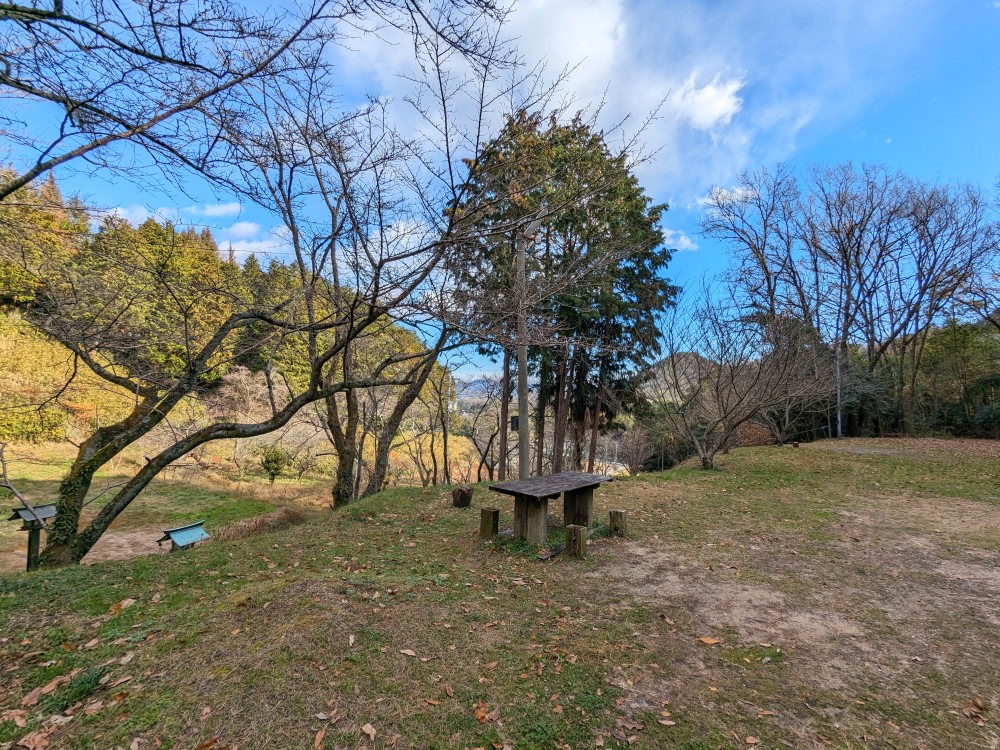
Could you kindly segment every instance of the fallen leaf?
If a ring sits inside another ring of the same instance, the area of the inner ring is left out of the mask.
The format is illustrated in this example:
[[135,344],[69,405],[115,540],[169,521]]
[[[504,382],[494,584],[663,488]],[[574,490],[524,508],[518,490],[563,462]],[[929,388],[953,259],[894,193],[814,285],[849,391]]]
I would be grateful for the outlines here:
[[349,635],[349,647],[353,647],[355,641],[355,637],[353,634]]
[[361,727],[361,732],[367,736],[373,743],[377,735],[377,730],[369,723],[367,723]]
[[95,638],[87,642],[83,647],[83,649],[92,649],[96,647],[99,643],[99,639]]
[[140,745],[140,741],[138,738],[134,738],[130,744],[130,750],[139,750]]
[[116,614],[132,606],[137,603],[137,600],[132,598],[126,598],[117,603],[112,605],[110,609],[111,613]]
[[416,652],[411,649],[404,649],[400,651],[401,654],[406,655],[411,657],[415,657],[417,656]]
[[208,719],[212,712],[211,706],[206,706],[201,709],[201,711],[199,716],[199,720],[203,722]]
[[664,719],[662,718],[657,720],[659,724],[666,726],[672,726],[676,725],[676,722],[668,719]]
[[27,750],[45,750],[49,745],[49,736],[58,728],[55,726],[50,726],[46,728],[37,730],[26,735],[17,742],[17,747]]
[[67,684],[70,682],[70,676],[64,675],[55,678],[40,689],[40,693],[43,695],[48,695],[55,691],[60,685]]
[[968,718],[972,720],[979,726],[984,726],[988,709],[982,698],[978,695],[975,695],[970,699],[965,700],[963,704],[963,714]]
[[28,707],[35,706],[38,702],[41,692],[41,686],[33,690],[23,697],[21,704],[24,707]]
[[454,697],[454,691],[449,685],[445,685],[444,690],[447,696],[450,697]]
[[108,685],[109,688],[113,688],[126,683],[132,679],[132,675],[125,675],[115,680]]
[[119,665],[125,665],[129,663],[135,656],[134,652],[129,652],[119,660]]
[[318,750],[322,745],[326,732],[326,728],[321,728],[316,734],[313,743],[313,747]]
[[13,722],[17,728],[25,728],[27,725],[27,711],[20,709],[10,709],[0,716],[0,720]]
[[217,743],[219,738],[217,736],[205,740],[198,744],[195,748],[195,750],[211,750]]
[[491,710],[486,702],[480,701],[474,705],[474,715],[479,723],[484,724],[498,720],[500,713],[500,709],[498,708]]
[[104,705],[103,701],[98,700],[91,703],[86,706],[83,710],[85,715],[92,715],[97,713],[103,709]]
[[753,736],[746,736],[745,743],[750,746],[759,744],[760,740]]
[[707,637],[700,637],[698,640],[707,645],[715,645],[720,643],[721,641],[715,638],[705,636]]
[[486,669],[488,670],[492,670],[496,668],[498,666],[499,662],[498,661],[494,661],[486,665]]

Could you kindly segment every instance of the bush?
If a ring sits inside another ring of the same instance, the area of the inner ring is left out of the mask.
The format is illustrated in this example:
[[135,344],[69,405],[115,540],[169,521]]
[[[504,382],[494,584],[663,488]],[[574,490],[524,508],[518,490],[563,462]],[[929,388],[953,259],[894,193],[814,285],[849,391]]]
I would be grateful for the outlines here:
[[992,405],[985,405],[979,409],[974,419],[974,425],[981,433],[992,436],[996,436],[1000,435],[1000,406]]
[[27,404],[17,397],[0,396],[0,440],[11,441],[24,441],[36,443],[52,440],[64,439],[69,419],[68,413],[58,408],[48,407],[38,408]]
[[287,468],[291,465],[293,458],[290,452],[284,447],[277,443],[273,443],[264,447],[262,453],[260,462],[271,483],[284,473]]

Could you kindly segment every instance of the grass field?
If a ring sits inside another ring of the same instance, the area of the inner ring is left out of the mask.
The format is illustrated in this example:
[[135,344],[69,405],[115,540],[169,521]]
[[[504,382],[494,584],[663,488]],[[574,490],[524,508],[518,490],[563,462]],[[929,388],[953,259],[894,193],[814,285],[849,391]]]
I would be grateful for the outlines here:
[[[273,510],[276,503],[303,502],[317,505],[328,497],[324,481],[307,478],[303,482],[280,478],[274,486],[259,478],[251,478],[243,482],[233,482],[218,473],[201,469],[183,467],[170,470],[153,482],[114,523],[111,528],[84,561],[88,563],[128,557],[158,551],[156,540],[165,528],[204,519],[209,530]],[[9,477],[34,505],[53,502],[61,479],[66,475],[75,453],[72,445],[51,443],[38,446],[23,444],[8,452]],[[120,458],[99,471],[89,496],[93,501],[84,511],[84,519],[94,516],[111,494],[101,492],[123,482],[131,476],[142,457],[137,453],[124,461]],[[0,571],[16,571],[24,568],[27,547],[26,536],[17,523],[0,523]],[[10,497],[9,508],[19,504]]]
[[596,538],[585,562],[558,557],[542,564],[525,545],[478,540],[478,506],[500,503],[503,525],[511,522],[509,504],[479,488],[471,510],[451,509],[447,491],[392,490],[335,513],[316,512],[292,529],[170,555],[150,556],[63,571],[0,576],[0,747],[55,748],[538,748],[997,748],[1000,738],[1000,444],[967,441],[846,440],[785,448],[742,449],[722,458],[720,471],[679,470],[606,484],[597,494],[597,517],[618,506],[629,509],[630,539]]

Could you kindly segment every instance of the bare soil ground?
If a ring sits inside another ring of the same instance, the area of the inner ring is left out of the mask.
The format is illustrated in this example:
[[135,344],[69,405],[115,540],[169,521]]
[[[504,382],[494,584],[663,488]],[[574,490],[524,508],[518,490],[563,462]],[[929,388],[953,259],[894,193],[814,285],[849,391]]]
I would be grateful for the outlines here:
[[[902,456],[909,464],[904,474],[951,464],[949,471],[996,475],[1000,444],[988,441],[894,439],[825,441],[783,455],[796,468],[823,469],[826,455],[874,457],[863,463],[850,462],[851,481],[839,477],[845,466],[826,465],[835,488],[819,484],[816,495],[796,498],[798,503],[826,504],[830,522],[802,536],[776,525],[730,523],[701,529],[707,537],[681,541],[671,532],[633,544],[593,575],[612,576],[642,599],[720,643],[712,647],[736,653],[751,672],[774,649],[781,648],[781,680],[761,706],[740,698],[752,710],[775,709],[775,693],[785,696],[774,720],[795,737],[795,747],[828,747],[835,732],[854,731],[858,747],[999,747],[1000,733],[995,722],[962,739],[936,734],[948,724],[970,731],[967,701],[979,695],[988,712],[1000,713],[1000,670],[996,661],[1000,639],[1000,504],[993,502],[901,489],[879,465],[880,456]],[[717,690],[742,688],[712,667],[712,660],[688,653],[662,687],[682,704],[695,705],[708,680]],[[695,501],[676,484],[650,484],[640,493],[649,509],[675,504],[681,518]],[[869,705],[878,705],[886,718],[880,725],[866,722]],[[779,512],[783,492],[774,492]],[[752,502],[741,510],[753,517]]]

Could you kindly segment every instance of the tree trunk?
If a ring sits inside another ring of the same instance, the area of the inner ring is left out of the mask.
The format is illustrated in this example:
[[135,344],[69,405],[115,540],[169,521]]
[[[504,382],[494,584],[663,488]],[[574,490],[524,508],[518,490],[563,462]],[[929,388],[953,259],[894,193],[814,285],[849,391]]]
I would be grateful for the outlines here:
[[[83,533],[79,529],[80,517],[95,473],[128,446],[158,425],[183,394],[175,392],[163,400],[157,393],[147,394],[126,418],[115,424],[99,428],[81,444],[68,474],[60,484],[56,507],[56,515],[49,525],[45,547],[39,559],[40,567],[59,567],[80,561],[94,544],[104,529],[94,532],[96,520]],[[127,484],[102,511],[98,518],[103,516],[108,507],[117,507],[115,502],[150,465],[146,467]],[[155,472],[142,484],[142,488],[155,476]]]
[[600,426],[602,419],[603,379],[598,382],[596,398],[591,417],[591,431],[588,455],[587,471],[593,473],[594,471]]
[[434,349],[427,354],[427,358],[417,371],[416,376],[403,391],[377,437],[377,451],[369,482],[362,494],[366,496],[377,493],[383,489],[389,471],[389,457],[393,440],[397,433],[408,408],[415,401],[431,373],[436,360],[448,337],[448,332],[443,332]]
[[[359,408],[357,392],[355,388],[348,388],[343,395],[347,419],[342,419],[336,393],[325,399],[327,431],[337,455],[337,467],[331,492],[331,508],[337,508],[356,500],[355,478],[355,466],[358,459],[357,436],[359,420]],[[345,383],[350,381],[354,375],[353,348],[349,342],[344,345],[342,356],[343,378]],[[329,386],[334,378],[333,367],[326,375],[324,385]]]
[[563,471],[565,435],[567,416],[567,385],[568,375],[567,371],[568,355],[558,357],[557,367],[556,390],[556,410],[553,434],[553,453],[552,472],[557,473]]
[[439,408],[440,418],[442,422],[443,483],[447,484],[451,484],[450,462],[449,451],[449,422],[450,406],[448,392],[448,377],[446,372],[442,382],[442,392],[439,398]]
[[510,352],[505,347],[503,355],[502,392],[501,394],[500,415],[499,454],[499,464],[497,472],[499,482],[505,481],[507,472],[508,433],[509,427],[509,408],[511,384],[510,369]]
[[543,355],[540,367],[538,402],[536,408],[536,476],[544,476],[545,442],[545,421],[549,387],[550,369],[546,360]]

